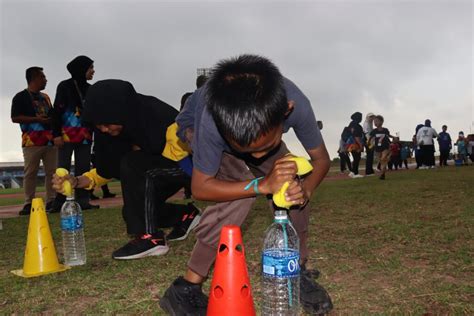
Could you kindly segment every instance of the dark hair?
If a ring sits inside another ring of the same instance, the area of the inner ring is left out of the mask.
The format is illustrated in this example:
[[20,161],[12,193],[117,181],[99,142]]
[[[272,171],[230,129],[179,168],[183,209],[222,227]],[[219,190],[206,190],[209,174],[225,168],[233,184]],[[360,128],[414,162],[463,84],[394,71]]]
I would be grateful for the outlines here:
[[447,128],[447,125],[443,125],[442,128]]
[[383,124],[384,120],[383,116],[379,115],[376,115],[375,118],[376,119],[380,120]]
[[278,127],[284,121],[288,106],[286,94],[283,82],[283,77],[276,66],[269,60],[263,57],[254,55],[242,55],[237,57],[221,61],[217,65],[207,84],[206,93],[208,108],[220,132],[227,140],[231,140],[242,146],[247,146],[272,129]]
[[183,108],[187,99],[193,94],[192,92],[188,92],[184,94],[181,99],[180,110],[180,112]]
[[360,123],[362,120],[362,113],[360,112],[356,112],[351,115],[351,120],[356,121],[354,122]]
[[26,79],[28,84],[38,75],[43,71],[43,68],[35,66],[26,69]]
[[208,76],[204,75],[199,75],[196,80],[196,87],[199,88],[205,84],[208,79]]

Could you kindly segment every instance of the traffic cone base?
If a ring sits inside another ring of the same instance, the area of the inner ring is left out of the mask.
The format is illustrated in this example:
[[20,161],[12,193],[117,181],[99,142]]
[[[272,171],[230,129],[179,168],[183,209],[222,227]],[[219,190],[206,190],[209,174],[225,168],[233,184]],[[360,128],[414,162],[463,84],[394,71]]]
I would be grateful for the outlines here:
[[27,240],[25,252],[23,269],[10,271],[14,274],[25,278],[34,277],[67,270],[69,267],[59,264],[55,248],[45,210],[43,200],[40,198],[35,198],[32,202],[32,207],[30,215]]
[[56,269],[51,271],[41,272],[34,274],[25,274],[23,270],[23,269],[14,270],[10,271],[12,273],[16,275],[24,278],[28,278],[40,276],[53,273],[60,272],[70,269],[70,268],[71,267],[60,264],[59,264],[57,268]]

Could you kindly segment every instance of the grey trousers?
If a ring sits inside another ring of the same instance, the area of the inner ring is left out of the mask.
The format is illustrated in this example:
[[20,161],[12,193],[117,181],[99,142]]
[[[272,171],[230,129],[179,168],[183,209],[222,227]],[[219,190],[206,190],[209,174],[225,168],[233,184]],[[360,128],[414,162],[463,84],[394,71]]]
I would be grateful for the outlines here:
[[[217,203],[206,208],[203,213],[200,222],[195,231],[197,240],[188,263],[188,267],[193,271],[203,277],[207,276],[209,270],[215,259],[220,236],[220,231],[224,225],[234,225],[241,226],[249,213],[256,198],[251,197],[232,201]],[[275,161],[289,152],[283,142],[280,149],[273,155],[257,166],[246,162],[230,154],[224,153],[218,173],[216,178],[223,180],[234,181],[243,181],[248,180],[268,174],[272,168]],[[298,234],[300,242],[300,257],[302,261],[305,261],[308,255],[307,243],[309,216],[309,205],[300,210],[290,210],[290,219]]]

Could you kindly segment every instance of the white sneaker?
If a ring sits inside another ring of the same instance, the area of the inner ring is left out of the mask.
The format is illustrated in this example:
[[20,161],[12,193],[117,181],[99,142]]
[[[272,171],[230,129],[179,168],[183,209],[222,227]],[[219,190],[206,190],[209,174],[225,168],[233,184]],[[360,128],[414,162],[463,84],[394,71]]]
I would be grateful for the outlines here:
[[351,171],[348,175],[349,177],[354,178],[355,174],[352,172]]
[[365,176],[358,174],[356,175],[354,175],[353,178],[362,178]]
[[435,169],[437,167],[433,166],[428,167],[431,169]]

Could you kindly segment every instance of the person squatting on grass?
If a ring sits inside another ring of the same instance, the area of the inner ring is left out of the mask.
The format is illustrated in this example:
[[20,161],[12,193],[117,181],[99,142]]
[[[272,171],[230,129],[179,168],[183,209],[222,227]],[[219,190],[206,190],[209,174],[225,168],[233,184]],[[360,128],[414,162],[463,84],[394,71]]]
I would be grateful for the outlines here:
[[[200,289],[215,259],[221,228],[225,225],[242,225],[258,195],[270,197],[287,181],[291,182],[287,197],[296,206],[288,213],[300,239],[301,263],[301,299],[303,308],[310,313],[327,313],[333,306],[326,291],[313,280],[310,270],[305,267],[310,252],[307,244],[310,207],[308,201],[329,170],[330,160],[316,121],[310,102],[294,83],[282,76],[276,66],[266,58],[253,55],[242,55],[218,63],[207,83],[190,97],[183,111],[176,117],[179,128],[178,134],[182,140],[191,141],[193,152],[192,192],[195,199],[217,202],[204,211],[200,222],[195,231],[197,240],[188,262],[188,268],[184,277],[178,277],[169,287],[160,301],[160,306],[168,313],[174,315],[206,315],[208,297]],[[292,128],[310,156],[314,171],[302,181],[296,179],[296,164],[287,158],[288,150],[282,140],[282,134],[287,132]]]
[[389,137],[392,138],[394,137],[390,135],[389,129],[382,127],[384,119],[381,115],[377,115],[374,120],[375,128],[370,134],[371,137],[370,142],[372,142],[380,162],[381,166],[381,174],[379,179],[384,180],[388,162],[390,158],[390,142]]
[[[82,116],[83,120],[96,127],[95,140],[96,168],[78,177],[67,176],[73,187],[91,189],[102,185],[112,178],[120,179],[124,203],[122,212],[127,228],[127,233],[135,237],[130,242],[112,253],[112,258],[117,259],[135,259],[148,256],[165,254],[169,250],[167,240],[185,239],[189,232],[199,221],[199,211],[191,202],[187,205],[166,203],[165,201],[186,185],[190,180],[191,171],[187,148],[176,136],[177,127],[174,122],[178,111],[169,105],[154,97],[136,93],[133,87],[129,82],[118,80],[104,80],[96,83],[89,88]],[[63,179],[55,175],[54,180],[54,188],[61,192]],[[165,238],[163,230],[157,228],[174,227],[173,231]]]

